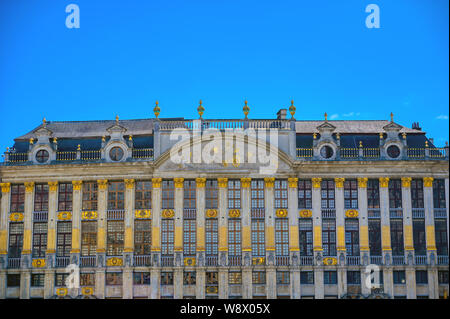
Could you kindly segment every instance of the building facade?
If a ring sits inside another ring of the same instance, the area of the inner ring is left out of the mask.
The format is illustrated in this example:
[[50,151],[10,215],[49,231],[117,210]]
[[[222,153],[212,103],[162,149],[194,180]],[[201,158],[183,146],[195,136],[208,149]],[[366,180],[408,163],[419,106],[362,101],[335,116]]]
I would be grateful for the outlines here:
[[[159,105],[155,106],[153,119],[75,122],[46,122],[15,140],[13,148],[7,150],[0,168],[1,190],[0,241],[0,298],[293,298],[448,298],[448,237],[449,193],[448,147],[437,148],[417,125],[407,128],[392,121],[327,121],[300,121],[294,119],[295,105],[289,108],[292,118],[286,118],[287,109],[280,110],[275,119],[259,120],[248,119],[249,107],[244,105],[245,118],[234,120],[210,120],[202,118],[204,107],[200,104],[198,121],[179,118],[159,119]],[[260,169],[273,163],[268,160],[263,164],[254,158],[263,159],[261,148],[268,154],[275,154],[273,171]],[[220,139],[229,132],[232,139]]]

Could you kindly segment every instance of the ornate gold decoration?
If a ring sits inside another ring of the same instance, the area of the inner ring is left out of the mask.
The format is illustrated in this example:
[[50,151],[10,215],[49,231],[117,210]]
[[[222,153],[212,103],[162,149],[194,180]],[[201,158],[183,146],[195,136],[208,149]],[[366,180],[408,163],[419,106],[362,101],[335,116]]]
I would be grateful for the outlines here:
[[343,188],[344,184],[345,178],[336,178],[334,179],[336,187],[339,188]]
[[119,117],[117,114],[115,120],[117,125],[119,121]]
[[106,266],[110,267],[113,266],[123,266],[123,259],[118,257],[110,257],[112,258],[108,258],[106,262]]
[[348,218],[357,218],[359,215],[358,211],[354,209],[350,209],[346,211],[345,216]]
[[108,180],[104,179],[105,180],[97,180],[98,188],[98,189],[102,190],[106,190],[108,187]]
[[174,184],[175,188],[183,188],[184,180],[184,178],[174,178]]
[[46,263],[45,259],[43,258],[41,259],[33,259],[32,263],[32,267],[35,268],[40,268],[45,267]]
[[98,213],[97,211],[83,211],[81,214],[82,221],[83,220],[93,220],[97,219]]
[[216,286],[207,286],[206,289],[206,293],[211,294],[217,294],[218,292],[218,287]]
[[383,133],[381,131],[379,134],[379,137],[382,141],[383,137]]
[[11,222],[20,222],[24,220],[24,214],[22,213],[11,213],[9,218]]
[[106,137],[104,136],[102,136],[102,142],[105,142],[106,141]]
[[247,100],[245,100],[244,103],[245,104],[243,108],[243,112],[245,116],[245,119],[249,118],[247,117],[249,113],[250,109],[247,104]]
[[428,141],[425,141],[425,148],[428,148],[429,146]]
[[274,187],[274,183],[275,179],[274,177],[265,177],[264,180],[266,189],[267,188],[272,188]]
[[362,141],[359,141],[359,148],[363,148],[363,146]]
[[138,219],[147,219],[151,218],[151,210],[149,209],[139,209],[135,210],[135,218]]
[[406,139],[407,135],[404,131],[402,134],[403,139],[407,140]]
[[433,182],[434,178],[432,177],[424,177],[423,179],[424,183],[424,187],[431,187],[433,186]]
[[340,138],[340,133],[338,133],[340,132],[336,133],[336,139],[339,140]]
[[244,188],[249,188],[251,184],[251,178],[241,178],[241,186]]
[[81,190],[81,187],[83,182],[81,181],[72,181],[73,189],[74,190]]
[[238,209],[233,209],[229,210],[229,217],[232,218],[239,218],[240,216],[240,210]]
[[160,114],[160,110],[159,103],[157,100],[155,103],[155,106],[153,110],[154,113],[156,118],[158,118],[159,114]]
[[325,111],[324,116],[325,121],[327,121],[327,113]]
[[322,178],[312,178],[313,189],[314,188],[321,188],[321,184]]
[[196,264],[196,258],[194,257],[188,257],[184,258],[184,265],[187,266],[195,266]]
[[218,181],[218,186],[221,188],[226,188],[228,184],[228,178],[219,178],[217,179]]
[[155,188],[160,188],[161,186],[162,178],[152,178],[152,187]]
[[276,212],[276,216],[279,218],[284,218],[288,216],[288,210],[286,209],[277,209]]
[[199,188],[204,188],[206,183],[206,178],[196,178],[196,187]]
[[206,217],[209,218],[216,218],[218,213],[216,209],[207,209],[206,212]]
[[132,135],[129,135],[129,141],[132,141]]
[[11,183],[0,183],[0,185],[2,193],[9,193],[10,191],[10,189]]
[[202,100],[200,100],[199,103],[199,105],[197,109],[198,113],[200,117],[201,120],[202,118],[202,116],[204,113],[205,108],[202,105]]
[[66,288],[57,288],[56,291],[56,295],[61,296],[59,297],[63,297],[67,295],[68,293],[68,289]]
[[32,138],[29,139],[29,144],[33,145],[34,143],[34,139]]
[[81,151],[81,146],[79,143],[77,146],[77,151]]
[[298,178],[288,178],[289,187],[292,188],[297,188],[298,184]]
[[312,216],[312,211],[308,209],[304,209],[306,210],[302,210],[299,212],[299,216],[302,218],[311,218]]
[[72,217],[72,213],[70,212],[58,212],[57,219],[60,220],[70,220]]
[[389,186],[389,178],[387,177],[380,177],[379,180],[380,187],[384,187],[385,188]]
[[241,163],[240,162],[239,158],[236,153],[236,151],[233,155],[233,159],[232,163],[233,167],[237,168],[238,167],[239,167]]
[[289,107],[289,111],[292,117],[293,119],[296,111],[296,107],[294,105],[294,100],[291,100],[291,106]]
[[313,133],[313,139],[317,139],[317,133]]
[[402,183],[402,187],[409,188],[411,186],[411,182],[412,178],[410,177],[402,177],[401,179]]
[[82,295],[89,296],[89,295],[93,295],[94,293],[94,288],[92,287],[82,287],[81,290]]
[[337,263],[337,259],[333,257],[328,257],[323,259],[323,264],[326,265],[330,266],[338,264]]
[[58,182],[54,181],[50,181],[52,182],[48,182],[49,187],[49,191],[50,191],[54,192],[58,190]]
[[133,189],[135,182],[135,180],[133,179],[124,179],[124,182],[127,189]]
[[252,264],[255,265],[264,265],[265,263],[265,257],[253,257],[252,260]]
[[391,122],[394,122],[394,114],[391,112],[390,114]]
[[33,182],[26,182],[24,183],[25,187],[26,193],[32,193],[34,188],[34,184],[36,183]]
[[172,209],[164,209],[162,212],[162,217],[165,218],[173,218],[174,216],[174,210]]
[[358,186],[361,188],[366,188],[367,186],[367,184],[368,178],[364,177],[362,178],[357,178],[358,182]]

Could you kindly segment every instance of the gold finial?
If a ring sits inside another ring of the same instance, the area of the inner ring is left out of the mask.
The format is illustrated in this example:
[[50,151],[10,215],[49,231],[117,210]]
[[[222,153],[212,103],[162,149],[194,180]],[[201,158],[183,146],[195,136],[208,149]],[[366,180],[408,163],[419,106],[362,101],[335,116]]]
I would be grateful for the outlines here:
[[340,133],[338,133],[340,132],[336,133],[336,139],[339,140],[340,138]]
[[313,133],[313,139],[316,139],[317,135],[316,133]]
[[81,150],[81,146],[82,145],[78,144],[77,149],[77,151],[80,151]]
[[9,147],[7,147],[6,150],[6,152],[9,152]]
[[106,141],[106,137],[104,136],[102,136],[102,142],[105,142]]
[[326,112],[324,113],[325,121],[327,121],[327,113]]
[[32,138],[30,138],[29,141],[30,144],[34,144],[34,139]]
[[391,122],[394,122],[394,118],[393,120],[394,115],[391,111],[390,116],[391,118]]
[[155,106],[153,110],[154,113],[156,118],[158,118],[158,117],[160,113],[160,107],[157,105],[159,104],[157,100],[155,103]]
[[407,140],[406,139],[406,135],[407,136],[406,132],[403,132],[402,135],[403,139]]
[[289,108],[290,113],[292,117],[293,119],[294,117],[294,115],[296,111],[296,107],[294,105],[294,100],[291,100],[291,106]]
[[44,127],[45,127],[47,122],[45,117],[44,117],[42,122]]
[[132,135],[129,136],[129,141],[132,141]]
[[119,121],[119,117],[117,114],[115,119],[116,121],[117,124]]
[[362,148],[363,146],[362,141],[359,141],[359,147]]
[[428,148],[429,147],[428,142],[429,141],[425,141],[425,147]]
[[204,108],[202,105],[202,100],[200,100],[199,103],[199,105],[197,109],[198,113],[200,117],[200,119],[202,119],[202,115],[203,115],[205,109]]
[[57,137],[54,137],[53,139],[53,143],[55,143],[56,145],[57,141]]
[[247,104],[247,100],[244,101],[245,104],[243,108],[243,112],[245,116],[245,119],[249,118],[247,117],[249,113],[250,109]]
[[380,139],[383,139],[383,134],[381,131],[379,134]]

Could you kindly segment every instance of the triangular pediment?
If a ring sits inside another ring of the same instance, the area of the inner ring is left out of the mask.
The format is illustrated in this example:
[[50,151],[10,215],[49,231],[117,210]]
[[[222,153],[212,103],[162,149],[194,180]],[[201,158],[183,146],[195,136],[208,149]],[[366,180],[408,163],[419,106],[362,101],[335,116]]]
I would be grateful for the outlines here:
[[34,132],[36,136],[51,136],[53,132],[51,130],[44,126],[43,126],[39,128]]
[[390,123],[384,126],[383,128],[386,132],[393,131],[400,131],[403,127],[401,125],[397,124],[394,122],[390,122]]
[[327,121],[326,121],[321,124],[322,125],[317,126],[317,130],[322,131],[333,131],[337,128],[336,127]]
[[108,128],[107,127],[107,132],[111,134],[114,133],[124,133],[128,130],[127,129],[119,124],[115,124]]

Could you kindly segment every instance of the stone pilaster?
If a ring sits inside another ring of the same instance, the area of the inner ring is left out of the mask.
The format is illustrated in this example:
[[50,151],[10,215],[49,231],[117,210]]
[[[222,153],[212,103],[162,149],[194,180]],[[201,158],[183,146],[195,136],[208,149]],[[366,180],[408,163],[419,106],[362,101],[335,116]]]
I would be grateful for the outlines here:
[[383,267],[383,277],[384,283],[383,281],[384,287],[384,292],[390,296],[392,299],[394,295],[393,272],[393,268],[390,266],[386,266],[388,267]]
[[80,256],[81,238],[81,219],[82,197],[82,181],[72,181],[73,189],[73,194],[72,217],[72,246],[70,254],[71,256],[71,263],[75,263],[75,264],[79,265],[78,261]]
[[[160,236],[161,214],[161,184],[162,178],[153,178],[152,181],[152,248],[151,246],[152,254],[152,266],[160,266],[160,259],[161,245]],[[151,282],[152,288],[151,299],[155,299],[159,298],[159,285],[154,287],[154,282],[155,278],[152,277],[156,274],[152,272]],[[158,269],[158,283],[160,282],[159,273]],[[153,290],[156,289],[156,291]]]
[[183,269],[181,266],[179,267],[174,268],[173,275],[174,299],[182,299],[183,297]]
[[266,295],[267,299],[276,299],[277,297],[277,293],[276,274],[276,270],[275,266],[266,266]]
[[95,277],[95,296],[99,299],[105,299],[105,285],[106,275],[104,267],[103,269],[100,269],[96,270]]
[[337,269],[337,278],[338,296],[339,298],[346,294],[347,292],[347,269],[344,265],[340,265]]
[[251,299],[253,296],[252,274],[252,268],[250,267],[244,267],[242,270],[242,298],[245,299]]
[[7,248],[8,242],[8,216],[10,204],[10,189],[11,183],[0,183],[1,190],[2,192],[0,208],[0,269],[6,267],[7,260],[6,259],[8,247]]
[[244,296],[250,296],[247,298],[251,298],[252,294],[252,286],[251,269],[252,261],[251,238],[251,178],[241,178],[241,210],[242,232],[242,252],[243,260],[242,277],[248,277],[250,272],[250,280],[242,280],[242,297],[245,298]]
[[[199,267],[203,267],[205,264],[205,188],[206,178],[196,178],[196,208],[197,242],[196,248],[197,252],[197,256],[196,265]],[[198,281],[198,269],[197,274],[196,280],[197,284],[196,288],[197,292],[196,293],[198,299],[198,296],[204,296],[200,299],[203,299],[205,294],[205,285],[199,286]],[[203,274],[203,282],[204,280],[204,272]]]
[[433,202],[433,177],[425,177],[423,182],[424,188],[424,197],[425,219],[426,241],[428,263],[431,265],[436,265],[437,261],[437,253],[435,235],[434,207]]
[[[361,265],[368,265],[370,262],[369,235],[368,228],[368,212],[367,189],[367,184],[368,178],[358,178],[358,206],[360,230],[360,243]],[[367,291],[366,294],[371,293]]]
[[151,267],[150,270],[151,274],[151,278],[150,293],[149,299],[159,299],[160,297],[160,280],[161,282],[160,273],[160,268],[158,267]]
[[127,267],[123,269],[123,299],[132,299],[133,297],[133,270],[131,267]]
[[[108,180],[98,180],[98,205],[97,242],[97,267],[106,267],[106,240],[107,232],[106,234],[107,224],[107,204]],[[104,280],[104,271],[103,274],[103,282]],[[96,287],[97,285],[97,279],[96,281]],[[103,285],[103,291],[104,289],[104,283]],[[103,294],[104,297],[104,291]]]
[[274,184],[275,178],[264,178],[265,184],[264,194],[265,204],[265,221],[266,227],[265,231],[266,239],[265,237],[266,253],[266,264],[271,266],[275,265],[275,228],[274,226],[275,222],[275,218],[274,211],[275,213],[274,204]]
[[27,269],[22,269],[20,273],[21,273],[20,282],[20,299],[30,299],[30,294],[31,276],[31,272]]
[[58,182],[48,182],[49,188],[49,193],[48,216],[48,224],[47,247],[46,255],[47,261],[47,267],[50,268],[54,267],[56,250],[56,225],[57,215],[56,215],[58,204]]
[[6,270],[0,268],[0,299],[5,299],[6,297]]
[[[323,266],[322,259],[323,261],[322,235],[322,225],[321,202],[321,178],[312,178],[312,207],[313,229],[313,237],[314,260],[314,265]],[[321,275],[322,274],[318,280],[322,283],[320,287],[316,285],[315,292],[316,298],[320,299],[324,299],[323,280],[323,270],[321,270]],[[316,270],[315,272],[315,277],[316,277]],[[316,278],[314,279],[316,284]]]
[[[219,253],[219,265],[223,267],[227,266],[228,264],[227,260],[228,256],[228,220],[227,203],[228,199],[227,188],[228,178],[218,178],[219,196],[219,204],[218,202],[219,210],[218,215],[219,243],[218,247]],[[225,285],[228,286],[228,281],[225,281]],[[219,292],[221,290],[219,282]],[[221,276],[219,275],[219,281]]]
[[299,236],[298,221],[299,217],[298,206],[298,178],[288,178],[288,182],[289,186],[288,191],[288,208],[289,230],[289,235],[290,263],[291,268],[290,271],[290,289],[291,299],[300,299],[301,294],[300,289],[300,271],[299,264],[300,266],[299,243]]
[[218,274],[219,278],[218,289],[218,298],[221,299],[228,299],[229,297],[229,293],[228,274],[228,269],[224,267],[220,267],[219,270]]
[[346,246],[345,245],[345,222],[344,199],[344,184],[345,178],[335,178],[335,194],[336,216],[337,243],[338,264],[342,266],[345,265]]
[[196,270],[196,299],[205,299],[205,288],[206,282],[205,284],[206,279],[206,275],[205,268],[203,267],[198,267]]
[[54,291],[55,277],[55,273],[54,269],[45,269],[44,284],[44,298],[47,299],[51,297],[55,294]]
[[438,270],[436,267],[432,267],[428,269],[428,290],[429,288],[428,294],[430,299],[439,299],[439,289],[438,274]]
[[413,266],[408,265],[405,270],[406,291],[406,295],[407,299],[416,299],[416,281],[415,270]]
[[[184,178],[174,178],[175,193],[174,204],[175,211],[174,228],[175,232],[174,233],[174,240],[175,266],[180,267],[183,265],[182,259],[183,255],[183,201],[184,187],[183,189]],[[181,287],[182,290],[182,284]]]
[[[413,233],[412,220],[412,203],[410,186],[411,186],[411,177],[402,177],[402,200],[403,216],[404,238],[404,242],[405,252],[406,256],[414,255]],[[414,258],[406,258],[406,260],[414,260]]]
[[380,194],[380,215],[382,239],[382,247],[384,263],[388,265],[392,264],[392,250],[391,246],[390,225],[389,200],[389,191],[388,193],[389,178],[383,177],[379,179],[380,186],[379,190]]
[[[135,179],[125,179],[124,182],[126,187],[125,194],[125,213],[124,220],[125,232],[125,236],[123,256],[125,263],[125,267],[130,267],[134,264],[132,264],[134,248],[134,216],[135,218],[134,211],[135,185]],[[131,287],[132,289],[132,282]]]
[[22,259],[21,268],[31,268],[32,239],[32,223],[33,209],[34,187],[34,182],[26,182],[25,185],[25,192],[24,215],[24,233],[23,240]]
[[291,267],[290,274],[290,291],[291,299],[300,299],[301,297],[300,275],[300,268],[298,267]]

